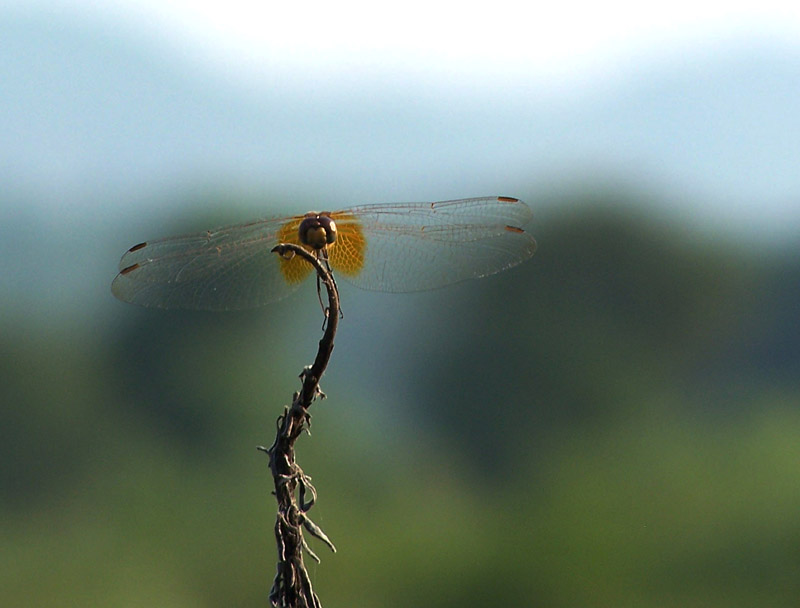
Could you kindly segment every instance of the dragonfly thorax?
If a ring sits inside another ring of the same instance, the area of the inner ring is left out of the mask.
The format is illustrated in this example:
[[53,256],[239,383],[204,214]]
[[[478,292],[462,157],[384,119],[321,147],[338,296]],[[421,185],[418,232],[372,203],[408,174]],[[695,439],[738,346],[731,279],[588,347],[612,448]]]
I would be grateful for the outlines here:
[[315,250],[320,250],[335,242],[337,234],[336,224],[330,216],[324,213],[308,212],[300,224],[298,232],[301,244],[308,246]]

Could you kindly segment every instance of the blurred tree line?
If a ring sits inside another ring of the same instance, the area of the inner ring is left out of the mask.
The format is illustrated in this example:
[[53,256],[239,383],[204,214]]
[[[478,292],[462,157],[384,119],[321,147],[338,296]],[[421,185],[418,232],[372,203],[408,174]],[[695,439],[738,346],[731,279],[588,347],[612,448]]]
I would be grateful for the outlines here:
[[[794,606],[800,594],[800,446],[800,323],[800,260],[797,249],[747,246],[643,211],[642,203],[619,206],[619,192],[537,212],[530,228],[540,244],[534,260],[510,272],[430,294],[409,326],[389,326],[379,339],[394,383],[385,398],[397,408],[379,410],[354,376],[347,384],[337,379],[336,360],[360,356],[344,349],[341,335],[360,320],[346,315],[325,383],[331,399],[315,406],[313,436],[298,443],[299,456],[321,494],[317,519],[341,550],[311,571],[324,606],[403,606],[514,605],[525,606]],[[264,605],[273,574],[272,503],[265,461],[251,448],[274,438],[272,423],[296,386],[286,381],[312,358],[319,313],[309,291],[265,311],[221,315],[131,310],[89,332],[35,318],[3,321],[0,342],[1,561],[3,605],[213,606]],[[294,339],[311,318],[315,327]]]

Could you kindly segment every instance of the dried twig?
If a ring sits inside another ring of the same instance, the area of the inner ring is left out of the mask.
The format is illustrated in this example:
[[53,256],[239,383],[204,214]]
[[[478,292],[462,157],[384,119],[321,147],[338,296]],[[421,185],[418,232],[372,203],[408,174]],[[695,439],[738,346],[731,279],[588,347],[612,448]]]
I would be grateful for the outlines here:
[[310,415],[307,410],[317,396],[324,397],[319,387],[319,381],[329,361],[340,314],[338,292],[334,278],[326,262],[300,246],[282,243],[271,250],[281,256],[300,255],[314,267],[321,282],[326,288],[328,299],[325,328],[314,363],[300,374],[302,389],[294,394],[292,403],[278,419],[276,439],[270,448],[258,447],[270,456],[270,467],[273,475],[278,509],[275,531],[278,553],[277,571],[269,597],[273,606],[284,608],[321,608],[321,604],[314,591],[303,560],[304,549],[315,562],[320,560],[310,549],[303,536],[303,529],[325,543],[333,552],[337,551],[325,533],[308,516],[308,512],[314,504],[317,494],[312,484],[295,460],[294,444],[300,434],[310,426]]

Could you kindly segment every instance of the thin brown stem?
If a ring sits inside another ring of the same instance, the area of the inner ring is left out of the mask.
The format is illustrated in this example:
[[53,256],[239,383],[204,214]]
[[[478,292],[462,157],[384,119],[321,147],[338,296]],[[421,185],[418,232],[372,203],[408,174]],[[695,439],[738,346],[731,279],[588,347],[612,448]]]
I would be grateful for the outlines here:
[[320,280],[325,286],[328,298],[325,327],[314,363],[304,369],[300,376],[302,383],[301,390],[295,393],[290,407],[286,407],[278,420],[276,439],[270,449],[258,448],[269,454],[278,508],[275,532],[278,551],[277,571],[269,597],[273,606],[284,608],[321,608],[320,602],[314,591],[303,560],[304,549],[313,559],[318,559],[305,542],[303,530],[323,541],[335,553],[335,548],[323,531],[307,515],[316,500],[316,490],[295,460],[294,444],[299,436],[311,424],[308,409],[317,396],[324,397],[319,387],[319,381],[326,368],[333,349],[333,342],[340,315],[338,291],[334,278],[325,260],[299,246],[291,244],[279,244],[272,251],[282,256],[299,255],[314,267]]

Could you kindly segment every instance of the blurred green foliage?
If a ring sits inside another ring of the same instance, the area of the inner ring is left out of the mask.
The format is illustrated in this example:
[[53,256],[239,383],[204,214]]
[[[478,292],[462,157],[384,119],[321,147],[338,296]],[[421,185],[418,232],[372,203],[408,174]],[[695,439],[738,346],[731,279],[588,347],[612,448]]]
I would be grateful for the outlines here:
[[[797,250],[760,251],[607,201],[617,194],[539,213],[531,229],[541,246],[534,260],[513,271],[401,302],[387,295],[369,316],[347,302],[332,365],[323,383],[331,398],[314,406],[313,434],[298,443],[299,460],[321,494],[313,515],[340,549],[335,557],[316,547],[324,562],[310,569],[324,606],[498,606],[795,606],[800,593],[800,324],[800,264]],[[294,377],[313,356],[320,320],[315,297],[310,289],[260,312],[224,315],[120,309],[119,316],[92,329],[49,325],[34,318],[4,322],[0,347],[0,480],[0,595],[5,606],[264,606],[274,572],[273,505],[266,459],[253,448],[274,438],[273,422],[298,385]],[[385,331],[365,352],[353,352],[347,334],[372,323]],[[393,301],[411,317],[392,325]]]

